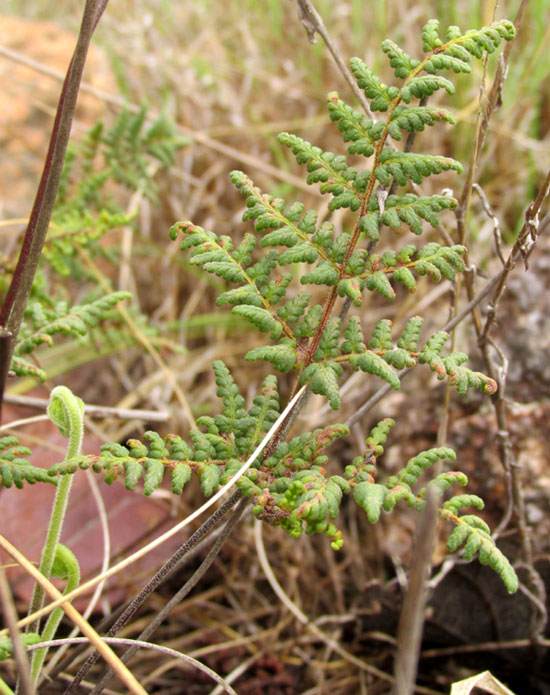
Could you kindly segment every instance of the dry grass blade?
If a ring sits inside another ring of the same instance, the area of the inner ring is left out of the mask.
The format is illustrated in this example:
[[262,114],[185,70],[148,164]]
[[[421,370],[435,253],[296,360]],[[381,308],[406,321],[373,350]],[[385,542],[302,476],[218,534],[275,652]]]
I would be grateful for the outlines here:
[[[13,646],[14,658],[17,665],[22,695],[34,695],[36,691],[32,683],[29,660],[21,638],[21,634],[17,625],[17,615],[9,585],[6,578],[4,567],[0,564],[0,601],[5,624],[7,625]],[[0,682],[0,690],[2,690],[2,686]]]
[[[127,663],[140,647],[139,641],[145,643],[172,611],[198,583],[202,578],[219,554],[222,547],[240,518],[249,502],[245,497],[239,503],[233,512],[230,518],[223,528],[221,533],[199,567],[185,583],[155,616],[141,633],[136,643],[130,646],[121,659]],[[90,695],[100,695],[113,675],[113,671],[108,671],[101,679]],[[66,695],[70,695],[73,691],[73,686],[81,681],[77,675],[72,685],[66,690]],[[85,666],[92,661],[90,657],[81,671],[86,675]]]
[[[177,130],[180,134],[190,138],[205,147],[225,156],[230,160],[238,161],[246,166],[260,171],[278,180],[286,182],[299,189],[311,193],[312,189],[303,179],[288,172],[282,170],[264,161],[260,158],[218,141],[204,133],[195,131],[183,126],[178,126]],[[48,68],[16,51],[0,46],[0,55],[32,68],[41,73],[58,80],[63,80],[63,74],[59,71]],[[141,107],[135,104],[128,104],[125,100],[105,91],[95,88],[84,81],[81,85],[81,91],[88,93],[103,102],[108,103],[119,108],[124,108],[133,113],[139,112]],[[148,116],[151,122],[160,115],[151,111]]]
[[[326,635],[318,626],[311,622],[307,616],[290,598],[283,589],[275,576],[268,559],[263,541],[262,528],[262,523],[256,519],[254,527],[254,537],[257,555],[261,566],[273,590],[281,602],[296,618],[310,632],[347,661],[361,670],[376,676],[386,682],[395,683],[394,677],[358,658],[345,649],[336,641]],[[440,695],[440,692],[418,686],[413,691],[427,695]]]
[[[218,683],[220,687],[231,695],[237,695],[236,691],[232,688],[228,682],[207,666],[196,659],[171,648],[146,641],[122,638],[108,637],[102,640],[109,644],[154,650],[180,661],[187,663],[201,671]],[[43,647],[53,647],[74,644],[82,644],[88,641],[83,638],[66,638],[44,642],[34,645],[29,649],[33,650]]]
[[[26,570],[25,571],[35,579],[49,596],[55,600],[56,605],[61,606],[68,617],[75,623],[113,669],[134,695],[148,695],[138,681],[112,650],[101,638],[93,628],[69,602],[69,595],[64,597],[54,585],[47,579],[40,572],[30,561],[2,536],[0,536],[0,547]],[[34,620],[34,616],[27,616],[33,620]]]

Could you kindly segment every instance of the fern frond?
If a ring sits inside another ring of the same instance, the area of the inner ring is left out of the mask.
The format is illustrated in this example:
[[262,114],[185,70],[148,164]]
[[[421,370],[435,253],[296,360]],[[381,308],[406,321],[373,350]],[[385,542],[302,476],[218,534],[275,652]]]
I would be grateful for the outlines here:
[[289,147],[296,157],[298,164],[305,164],[309,174],[307,180],[309,184],[320,182],[320,193],[329,193],[334,196],[328,205],[331,210],[346,207],[355,212],[360,207],[362,202],[354,183],[358,173],[356,169],[349,167],[344,156],[326,152],[297,136],[287,133],[281,133],[278,137],[279,142]]
[[401,90],[400,95],[403,101],[407,104],[411,103],[412,96],[420,100],[432,96],[437,90],[444,89],[450,95],[454,94],[455,90],[454,84],[449,80],[439,75],[420,75],[409,80],[405,86]]
[[387,111],[393,99],[399,94],[399,90],[394,87],[389,87],[381,83],[377,76],[371,71],[361,59],[355,57],[350,59],[350,67],[360,88],[363,89],[366,96],[371,101],[370,106],[372,111]]
[[253,400],[253,404],[248,413],[248,420],[245,422],[242,420],[236,423],[235,434],[236,443],[239,449],[245,454],[257,446],[263,435],[268,432],[270,428],[276,421],[280,413],[278,389],[276,378],[272,375],[268,375],[265,379],[262,385],[261,391]]
[[344,335],[345,339],[341,347],[342,354],[355,354],[363,352],[366,350],[366,346],[364,342],[364,338],[359,319],[358,317],[352,316],[349,320]]
[[332,317],[327,323],[320,340],[319,345],[315,354],[315,361],[321,361],[330,358],[336,357],[339,353],[340,325],[340,319],[336,317]]
[[499,574],[509,593],[515,593],[519,585],[517,576],[510,562],[496,545],[495,541],[490,535],[488,526],[483,520],[474,515],[456,516],[450,509],[443,507],[441,514],[442,518],[451,521],[456,525],[447,542],[447,549],[451,552],[455,552],[464,543],[463,557],[470,562],[477,553],[480,563],[488,566]]
[[371,350],[366,350],[365,352],[351,355],[349,361],[350,366],[354,369],[378,376],[388,382],[392,388],[398,390],[400,387],[400,380],[393,368],[381,357]]
[[[233,171],[230,175],[231,181],[238,189],[246,200],[247,208],[243,215],[243,221],[250,219],[254,220],[254,228],[256,232],[265,233],[260,243],[260,247],[273,246],[286,246],[293,251],[281,255],[278,262],[282,264],[305,261],[312,264],[320,256],[326,260],[329,258],[322,244],[317,243],[315,236],[317,231],[317,213],[310,210],[306,211],[304,205],[300,203],[295,203],[285,208],[285,200],[264,194],[243,172]],[[319,227],[332,237],[333,225],[329,223],[325,223]]]
[[338,381],[339,377],[343,374],[343,370],[339,363],[332,360],[328,360],[321,363],[312,363],[305,367],[300,376],[300,381],[302,384],[309,383],[312,393],[326,396],[332,409],[336,410],[340,408],[340,399]]
[[385,202],[384,211],[380,214],[377,209],[377,201],[370,203],[368,207],[372,214],[376,214],[375,225],[383,224],[395,230],[399,229],[403,223],[409,227],[410,231],[417,235],[422,234],[422,220],[426,221],[435,229],[439,224],[439,213],[447,209],[454,209],[458,202],[450,196],[437,195],[420,197],[411,193],[402,196],[392,195],[387,198]]
[[215,375],[215,380],[217,388],[216,395],[222,400],[223,408],[223,414],[216,417],[215,420],[216,425],[222,433],[228,434],[235,431],[236,423],[246,415],[245,402],[227,366],[220,360],[216,360],[212,365]]
[[374,152],[374,144],[379,140],[383,130],[383,122],[375,123],[366,117],[360,112],[354,110],[342,101],[339,97],[337,92],[330,92],[327,98],[327,106],[331,120],[338,123],[338,127],[341,133],[344,142],[353,142],[348,148],[349,154],[361,154],[367,157],[371,156]]
[[368,520],[372,524],[377,523],[384,508],[385,497],[390,493],[385,485],[365,481],[356,485],[354,489],[354,499],[357,504],[366,511]]
[[395,109],[388,124],[388,133],[396,140],[401,140],[402,135],[401,130],[411,133],[423,131],[426,125],[433,126],[438,122],[443,121],[453,125],[456,121],[452,113],[444,108],[432,106],[419,106],[407,107],[403,105],[399,105]]
[[342,354],[341,359],[345,358],[353,369],[360,369],[368,373],[374,374],[384,379],[395,389],[400,389],[400,381],[395,369],[410,368],[416,364],[417,344],[421,321],[418,317],[413,317],[407,324],[404,331],[405,338],[401,337],[400,342],[395,346],[391,337],[391,321],[384,319],[377,323],[369,342],[369,350],[366,349],[363,336],[358,319],[352,318],[348,323],[344,337],[345,339],[340,348]]
[[58,304],[55,311],[49,312],[44,312],[43,308],[38,306],[32,306],[26,311],[26,315],[30,317],[36,330],[30,335],[17,342],[14,352],[15,355],[29,354],[42,344],[50,346],[53,344],[52,336],[60,333],[66,336],[79,336],[86,335],[89,330],[105,319],[111,309],[120,301],[131,298],[131,293],[119,291],[113,292],[87,304],[74,306],[69,309],[65,304]]
[[405,467],[394,476],[390,477],[387,482],[387,487],[390,489],[398,485],[405,484],[412,488],[418,481],[426,469],[430,468],[436,461],[447,459],[453,461],[457,458],[454,451],[447,447],[437,447],[422,452],[408,461]]
[[395,76],[402,79],[407,78],[412,71],[420,64],[420,61],[409,56],[396,44],[391,39],[386,39],[381,43],[383,52],[387,55],[391,65],[394,69]]
[[462,173],[462,165],[454,159],[437,155],[429,155],[398,151],[389,146],[385,146],[380,154],[379,159],[379,164],[373,173],[383,186],[389,187],[393,177],[401,187],[406,185],[409,180],[421,185],[423,178],[446,171],[453,170]]
[[21,378],[27,376],[38,379],[42,382],[46,381],[47,378],[47,374],[45,370],[30,362],[20,357],[14,355],[11,360],[10,369],[10,373]]
[[32,485],[37,482],[48,482],[56,485],[57,481],[48,476],[48,470],[33,465],[27,458],[31,453],[30,449],[19,444],[17,437],[9,435],[0,438],[0,479],[3,486],[9,489],[13,484],[17,488],[22,489],[25,481]]
[[418,344],[420,331],[423,324],[423,318],[416,316],[408,320],[402,333],[397,343],[398,347],[403,349],[410,353],[416,353],[420,350]]
[[493,379],[479,372],[474,372],[464,365],[468,358],[464,353],[456,352],[445,357],[441,357],[441,351],[449,336],[446,332],[441,331],[430,338],[420,353],[418,360],[421,364],[428,364],[439,380],[449,377],[449,383],[456,386],[459,395],[463,395],[469,387],[479,388],[483,392],[490,394],[495,393],[497,389],[497,384]]
[[332,286],[338,282],[339,277],[339,273],[329,261],[321,261],[317,266],[310,271],[304,274],[300,279],[301,284],[310,284]]
[[274,250],[269,251],[257,262],[251,265],[251,255],[256,243],[254,235],[246,234],[240,245],[234,250],[232,239],[224,236],[219,237],[215,234],[189,222],[178,222],[170,229],[170,237],[175,240],[179,231],[187,235],[180,243],[182,250],[191,249],[190,262],[201,267],[205,270],[235,284],[246,283],[236,288],[223,293],[217,299],[218,304],[229,303],[234,305],[232,313],[242,316],[263,332],[270,332],[275,340],[284,333],[289,337],[293,337],[292,330],[275,310],[274,306],[281,301],[285,295],[291,276],[271,282],[270,277],[277,263],[278,253]]

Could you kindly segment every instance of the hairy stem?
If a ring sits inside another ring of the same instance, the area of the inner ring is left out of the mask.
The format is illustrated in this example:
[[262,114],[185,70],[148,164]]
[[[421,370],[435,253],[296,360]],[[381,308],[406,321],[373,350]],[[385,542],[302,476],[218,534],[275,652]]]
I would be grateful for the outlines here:
[[[53,574],[67,580],[64,593],[68,593],[76,588],[80,582],[80,568],[77,560],[73,553],[65,546],[58,543],[56,549],[55,564],[60,564],[60,571]],[[53,639],[64,614],[63,608],[59,607],[50,614],[41,636],[43,641],[48,641]],[[38,680],[41,670],[49,648],[45,647],[34,652],[31,667],[31,674],[34,684],[38,685]]]
[[[58,386],[52,390],[48,410],[48,414],[63,435],[69,439],[65,459],[66,461],[79,455],[83,436],[83,402],[78,398],[65,386]],[[39,570],[48,579],[51,575],[52,569],[68,503],[68,499],[73,480],[73,475],[62,476],[58,484],[52,510],[45,543],[43,547]],[[40,609],[44,600],[44,589],[36,584],[29,608],[29,615]],[[39,627],[39,619],[27,627],[27,631],[37,631]]]

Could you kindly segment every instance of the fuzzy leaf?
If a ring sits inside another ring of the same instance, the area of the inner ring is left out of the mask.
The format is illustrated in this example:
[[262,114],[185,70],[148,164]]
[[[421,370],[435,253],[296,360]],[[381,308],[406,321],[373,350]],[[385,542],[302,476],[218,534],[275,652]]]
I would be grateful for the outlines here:
[[200,474],[201,482],[201,490],[206,497],[210,497],[217,489],[219,485],[221,475],[219,467],[215,464],[207,464],[202,467]]
[[9,435],[0,438],[0,479],[4,487],[9,488],[13,485],[17,488],[22,489],[25,481],[31,485],[37,482],[46,482],[57,485],[57,480],[51,477],[46,470],[38,466],[34,466],[27,458],[31,453],[30,449],[24,446],[20,445],[18,440],[15,436]]
[[300,375],[300,380],[302,384],[309,382],[313,393],[326,396],[332,409],[337,410],[340,406],[340,400],[338,382],[338,378],[342,375],[343,371],[342,367],[337,363],[332,361],[328,361],[320,364],[313,363],[306,367]]
[[297,360],[295,346],[291,344],[279,344],[279,345],[259,347],[251,350],[247,352],[245,358],[247,361],[264,360],[271,362],[278,371],[285,373],[289,372],[294,366]]
[[261,331],[264,332],[270,332],[272,337],[276,339],[282,334],[282,326],[272,314],[265,309],[259,307],[248,305],[239,305],[232,308],[232,313],[242,316],[247,319]]
[[340,297],[348,296],[352,300],[355,306],[361,306],[363,301],[362,295],[363,285],[362,281],[360,279],[352,278],[348,278],[339,281],[337,288]]
[[365,285],[368,290],[372,291],[376,291],[383,296],[390,300],[395,299],[395,293],[386,274],[381,271],[378,271],[371,275],[368,275],[365,279]]
[[383,508],[385,498],[388,493],[388,489],[383,485],[367,482],[360,482],[354,489],[354,499],[356,503],[366,511],[368,520],[372,524],[377,523]]
[[388,382],[396,390],[400,388],[400,382],[398,377],[394,370],[390,367],[384,359],[372,351],[368,350],[362,353],[351,355],[350,360],[350,364],[353,369],[360,369],[365,372],[376,375]]
[[364,90],[366,96],[371,102],[371,109],[374,111],[387,111],[391,102],[394,97],[390,96],[390,88],[382,84],[376,76],[365,64],[361,59],[353,57],[350,61],[350,67],[355,77],[359,87]]
[[172,492],[175,494],[181,494],[186,483],[190,480],[192,472],[190,466],[184,463],[179,463],[173,468],[171,481],[172,485]]
[[329,261],[321,261],[314,269],[304,274],[300,279],[301,284],[312,284],[334,286],[338,280],[338,272]]
[[[464,558],[470,560],[479,552],[479,560],[482,564],[487,565],[497,572],[503,581],[509,593],[515,593],[519,585],[517,576],[509,561],[496,545],[494,540],[485,529],[486,525],[477,523],[480,519],[476,517],[455,517],[454,521],[458,524],[451,534],[447,542],[447,547],[450,552],[455,552],[464,543]],[[442,514],[444,518],[449,518],[444,510]]]

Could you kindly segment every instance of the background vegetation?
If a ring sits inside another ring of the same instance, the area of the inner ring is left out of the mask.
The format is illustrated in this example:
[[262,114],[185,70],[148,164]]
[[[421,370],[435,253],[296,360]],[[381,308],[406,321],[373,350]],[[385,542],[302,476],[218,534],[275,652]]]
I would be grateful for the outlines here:
[[[52,385],[64,382],[89,403],[166,412],[165,432],[186,432],[192,419],[209,412],[216,391],[210,364],[223,358],[244,392],[254,395],[267,369],[262,363],[242,363],[249,328],[228,312],[214,309],[215,279],[200,274],[167,238],[172,222],[182,218],[240,239],[247,230],[241,221],[243,199],[229,182],[229,170],[244,169],[262,189],[326,212],[326,202],[305,184],[291,157],[275,139],[285,129],[333,151],[341,151],[339,135],[326,116],[325,93],[336,88],[349,103],[354,100],[322,41],[310,44],[292,2],[239,0],[220,2],[121,1],[110,4],[97,32],[72,138],[76,148],[99,118],[111,129],[124,104],[136,113],[145,103],[148,117],[143,133],[162,115],[178,124],[171,137],[173,162],[144,151],[145,185],[113,184],[104,193],[121,217],[94,246],[74,240],[78,251],[62,277],[44,263],[44,280],[50,291],[74,304],[98,290],[131,290],[134,303],[110,319],[108,333],[61,340],[36,352],[37,365],[49,375],[42,392],[30,376],[9,383],[10,394],[45,396]],[[325,537],[292,542],[281,531],[265,528],[264,537],[270,565],[292,604],[345,651],[339,651],[302,626],[294,613],[276,598],[264,572],[249,522],[243,521],[198,589],[177,608],[154,640],[202,659],[220,674],[231,674],[238,694],[387,692],[389,685],[379,673],[356,667],[350,654],[390,674],[402,581],[410,562],[415,519],[405,511],[374,531],[352,504],[344,511],[345,547],[336,555]],[[501,267],[494,241],[495,218],[507,250],[523,224],[525,210],[543,184],[549,159],[550,95],[546,48],[550,39],[549,0],[530,0],[512,52],[500,108],[493,114],[475,178],[483,193],[472,195],[469,223],[471,259],[484,279]],[[488,668],[520,692],[542,692],[547,673],[548,634],[526,595],[509,598],[481,569],[458,566],[435,577],[418,683],[442,693],[453,680]],[[548,276],[550,249],[547,205],[541,216],[540,237],[527,271],[518,264],[499,310],[496,337],[507,359],[508,433],[515,461],[522,465],[521,481],[535,564],[548,584],[550,479],[545,428],[550,411]],[[420,371],[353,425],[353,437],[360,443],[381,416],[400,420],[385,461],[388,471],[420,450],[435,445],[442,416],[448,415],[448,443],[454,447],[477,492],[491,503],[484,513],[493,528],[506,518],[510,503],[494,412],[478,394],[446,405],[444,388]],[[0,209],[4,262],[8,266],[37,182],[59,84],[54,75],[23,67],[14,55],[0,54],[0,86],[12,105],[0,124],[0,143],[6,167],[1,180]],[[389,36],[415,56],[422,25],[433,16],[444,26],[479,27],[501,17],[515,18],[520,2],[420,2],[405,8],[403,2],[317,1],[316,6],[344,59],[358,54],[373,70],[391,80],[391,72],[378,47]],[[18,43],[13,30],[1,35],[1,45],[38,61],[43,68],[64,70],[72,47],[69,33],[78,27],[80,3],[8,0],[2,25],[22,27]],[[438,127],[420,134],[415,148],[457,158],[465,164],[472,160],[481,82],[489,87],[497,66],[493,58],[458,80],[452,108],[459,124],[450,131]],[[154,500],[125,512],[107,503],[111,529],[142,515],[148,520],[115,548],[122,553],[175,516],[183,516],[197,506],[198,488],[175,500],[159,491]],[[437,331],[447,319],[454,297],[450,284],[433,285],[425,278],[413,295],[394,305],[396,326],[416,312],[428,316],[428,330]],[[180,666],[145,652],[133,668],[149,691],[182,693]],[[141,437],[151,422],[110,418],[90,422],[84,449],[90,452],[99,442]],[[349,418],[373,394],[352,377],[344,388],[343,409],[337,418]],[[12,517],[2,527],[15,533],[26,513],[20,492],[1,490],[0,502]],[[315,397],[298,421],[308,429],[324,425],[331,414],[324,400]],[[137,573],[114,583],[98,608],[105,610],[143,580]],[[49,462],[60,460],[49,429],[16,430],[22,442],[39,442],[55,451]],[[470,321],[457,330],[456,345],[482,363]],[[211,683],[201,674],[185,666],[186,693],[211,693]],[[170,595],[168,586],[124,634],[132,637]],[[437,193],[447,184],[459,195],[464,180],[446,175],[424,185],[424,194]],[[513,556],[520,542],[514,525],[503,532],[502,545]],[[387,305],[372,300],[365,309],[371,323],[388,314]],[[457,238],[452,214],[432,239]],[[437,547],[434,563],[444,560],[443,538]],[[21,579],[13,581],[21,599],[26,595]],[[332,214],[337,226],[345,223],[344,212]],[[102,558],[95,556],[87,569],[93,573]],[[178,588],[190,570],[170,581]],[[30,411],[11,411],[6,422]],[[36,505],[36,488],[30,490],[29,504]],[[351,454],[342,446],[342,468]],[[409,392],[422,395],[411,404]],[[528,647],[535,633],[540,644]],[[48,247],[55,248],[55,228]]]

